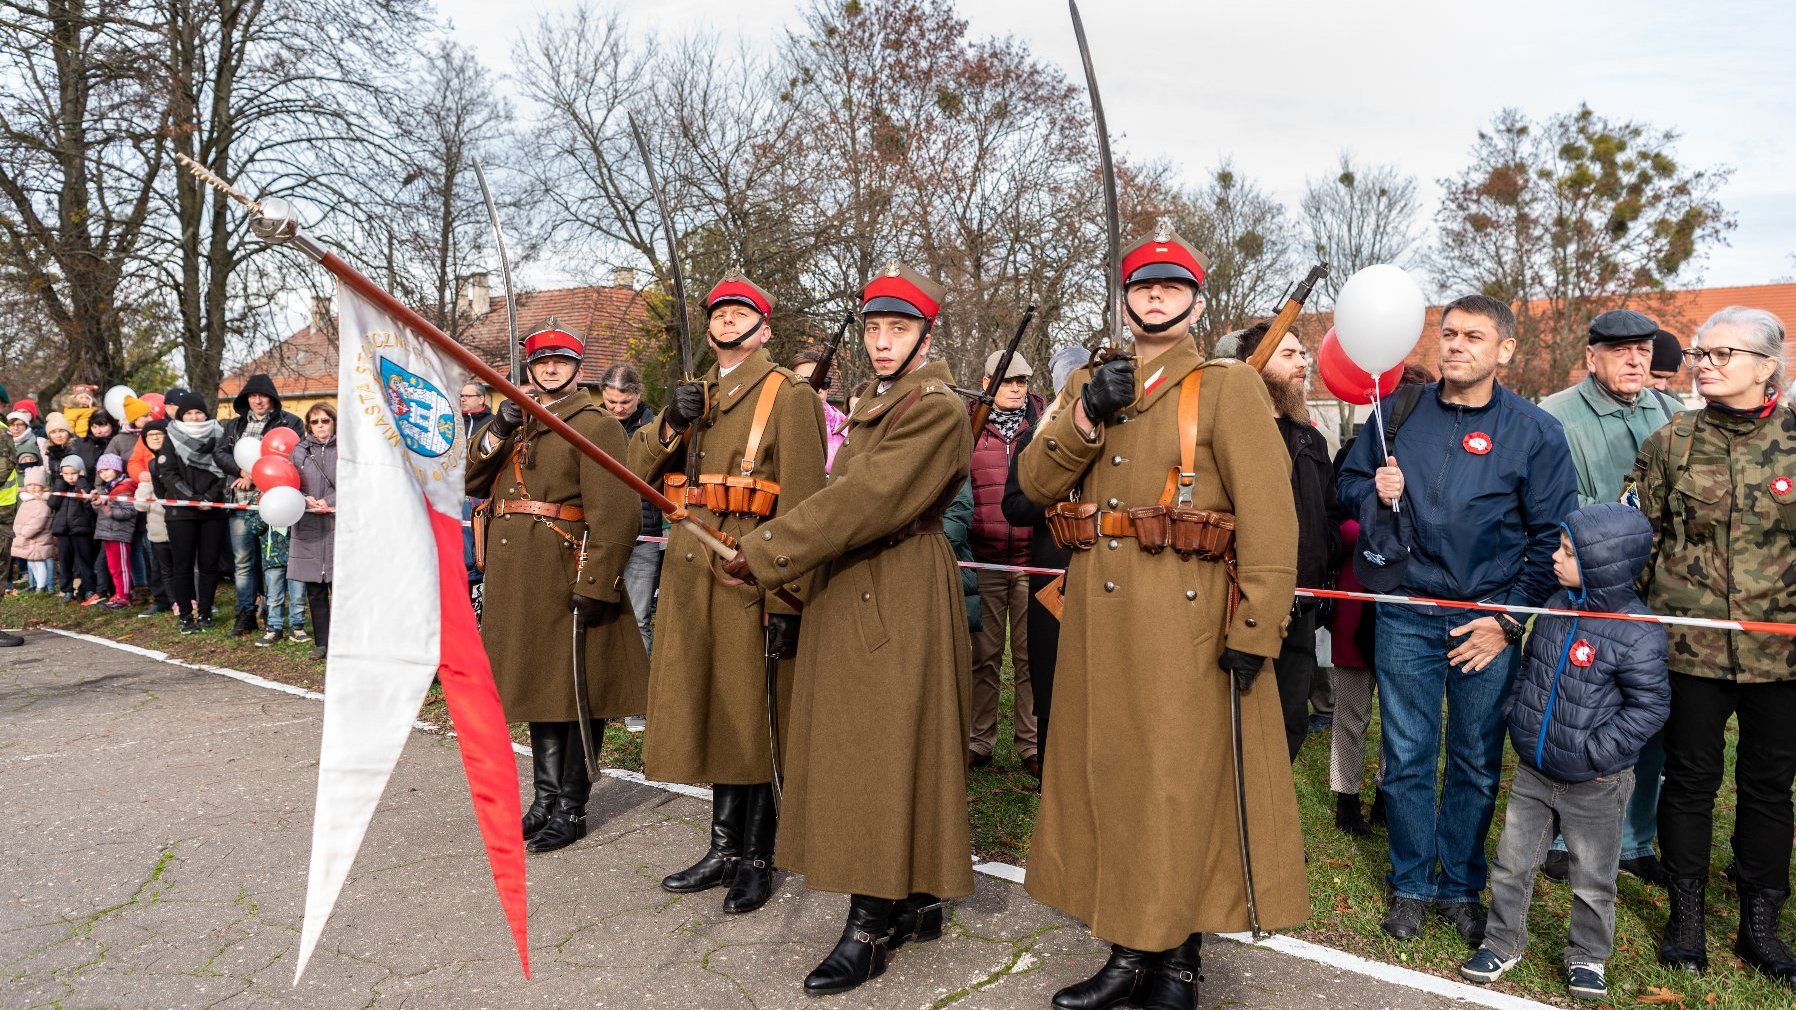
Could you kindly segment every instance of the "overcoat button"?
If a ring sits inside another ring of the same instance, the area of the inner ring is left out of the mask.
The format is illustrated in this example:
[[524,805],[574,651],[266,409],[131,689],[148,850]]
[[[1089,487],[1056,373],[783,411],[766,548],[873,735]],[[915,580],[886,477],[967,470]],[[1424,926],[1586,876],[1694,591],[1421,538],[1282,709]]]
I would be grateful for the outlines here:
[[1108,548],[1113,551],[1118,549],[1119,545],[1119,541],[1115,539],[1110,539],[1107,544]]
[[1104,590],[1107,592],[1114,592],[1116,588],[1116,583],[1108,581],[1104,583]]
[[764,541],[769,541],[772,539],[772,535],[771,531],[762,531],[761,535]]
[[860,595],[863,602],[870,601],[871,597],[871,592],[864,592]]
[[1118,505],[1120,501],[1116,498],[1112,497],[1107,500],[1106,504],[1109,509],[1115,509]]
[[701,450],[698,455],[701,459],[705,458],[706,452]]
[[1121,465],[1124,461],[1124,457],[1117,455],[1113,455],[1110,461],[1113,466]]
[[508,521],[512,517],[513,513],[507,513],[502,517]]
[[685,556],[685,561],[690,562],[694,560],[694,553],[688,552]]
[[508,540],[506,538],[502,538],[499,542],[503,545],[508,543]]
[[509,489],[511,493],[516,494],[518,490],[517,486],[513,486]]
[[790,559],[785,556],[780,556],[776,558],[776,565],[780,567],[787,567],[790,563]]
[[1250,617],[1245,619],[1245,626],[1249,628],[1257,627],[1257,619]]
[[1057,441],[1052,438],[1046,440],[1047,449],[1052,450],[1057,450],[1058,446]]
[[596,582],[595,577],[589,575],[586,580],[590,584]]
[[1197,597],[1197,592],[1193,589],[1185,591],[1185,598],[1189,601],[1194,601]]

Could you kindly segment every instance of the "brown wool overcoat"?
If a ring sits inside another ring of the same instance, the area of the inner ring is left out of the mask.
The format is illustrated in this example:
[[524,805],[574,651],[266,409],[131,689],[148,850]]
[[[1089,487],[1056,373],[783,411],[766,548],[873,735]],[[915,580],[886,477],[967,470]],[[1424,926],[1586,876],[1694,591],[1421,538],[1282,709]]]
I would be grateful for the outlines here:
[[[643,757],[647,777],[664,782],[751,784],[769,781],[772,775],[764,655],[763,606],[778,614],[792,609],[754,586],[725,584],[714,575],[715,557],[688,530],[674,527],[664,555],[654,632]],[[824,476],[824,426],[821,401],[807,384],[759,349],[722,379],[715,364],[705,377],[718,396],[710,424],[697,438],[700,472],[738,475],[764,385],[771,383],[779,391],[758,447],[753,475],[779,484],[776,518],[821,488]],[[629,464],[636,473],[659,487],[663,473],[685,468],[683,438],[663,446],[660,415],[637,430],[630,443]],[[696,505],[690,510],[695,519],[741,540],[749,538],[762,521],[749,516],[720,517]],[[789,736],[792,661],[782,661],[779,676],[782,738]],[[785,584],[803,599],[806,580],[789,579]]]
[[[573,687],[573,618],[569,603],[573,593],[616,604],[606,619],[585,631],[586,677],[590,716],[610,718],[642,713],[646,705],[647,659],[621,579],[640,524],[640,500],[625,484],[528,415],[522,428],[490,451],[482,434],[471,449],[466,481],[469,495],[503,501],[523,498],[582,507],[584,521],[568,522],[517,514],[492,517],[487,538],[482,631],[507,719],[512,722],[557,722],[577,719]],[[627,450],[623,426],[579,389],[548,408],[600,448],[621,461]],[[521,466],[522,485],[512,461],[512,450],[521,440],[529,443],[528,460]],[[576,571],[582,536],[586,537],[586,563]]]
[[[1149,556],[1131,538],[1103,539],[1070,561],[1055,683],[1053,734],[1026,878],[1028,893],[1088,923],[1095,936],[1130,947],[1155,951],[1173,948],[1194,932],[1244,931],[1249,927],[1237,826],[1228,676],[1216,663],[1224,646],[1267,657],[1278,653],[1295,586],[1296,519],[1290,491],[1289,462],[1264,385],[1251,369],[1231,359],[1205,363],[1188,340],[1138,366],[1138,399],[1088,443],[1073,425],[1073,407],[1092,372],[1078,370],[1017,463],[1021,488],[1038,503],[1065,500],[1072,491],[1108,510],[1155,504],[1179,458],[1177,415],[1181,380],[1201,367],[1194,505],[1236,514],[1241,602],[1232,625],[1226,622],[1227,579],[1221,563],[1182,559],[1170,548]],[[1242,701],[1246,792],[1260,924],[1269,929],[1294,926],[1309,916],[1303,846],[1278,694],[1270,663]]]
[[[946,536],[928,532],[887,547],[890,538],[919,518],[940,518],[966,478],[971,442],[966,412],[946,365],[931,362],[901,378],[882,394],[869,393],[858,403],[826,487],[742,541],[747,561],[761,584],[816,572],[801,628],[776,862],[803,875],[812,889],[897,899],[919,891],[950,898],[973,892],[965,765],[970,719],[970,647],[959,572]],[[888,420],[914,388],[923,392],[893,425]]]

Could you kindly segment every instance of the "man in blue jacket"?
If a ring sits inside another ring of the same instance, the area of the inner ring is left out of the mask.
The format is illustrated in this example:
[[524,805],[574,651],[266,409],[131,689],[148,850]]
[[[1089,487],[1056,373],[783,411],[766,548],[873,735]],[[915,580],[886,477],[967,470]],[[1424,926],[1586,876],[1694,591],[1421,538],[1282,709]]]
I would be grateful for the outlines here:
[[[1339,500],[1362,523],[1355,572],[1371,590],[1447,600],[1539,605],[1555,588],[1551,557],[1558,546],[1558,523],[1575,507],[1576,479],[1561,424],[1538,407],[1496,383],[1495,371],[1516,353],[1515,319],[1507,303],[1474,294],[1454,301],[1443,310],[1438,347],[1441,381],[1384,403],[1374,425],[1388,428],[1396,407],[1408,408],[1387,448],[1375,430],[1357,439],[1336,477]],[[1473,948],[1482,942],[1487,916],[1480,899],[1488,875],[1484,849],[1500,777],[1503,740],[1502,706],[1517,669],[1522,625],[1506,615],[1471,616],[1464,610],[1436,606],[1380,604],[1376,616],[1376,677],[1381,702],[1392,904],[1380,927],[1399,940],[1418,935],[1429,907],[1436,907]],[[1445,694],[1447,767],[1436,791]]]

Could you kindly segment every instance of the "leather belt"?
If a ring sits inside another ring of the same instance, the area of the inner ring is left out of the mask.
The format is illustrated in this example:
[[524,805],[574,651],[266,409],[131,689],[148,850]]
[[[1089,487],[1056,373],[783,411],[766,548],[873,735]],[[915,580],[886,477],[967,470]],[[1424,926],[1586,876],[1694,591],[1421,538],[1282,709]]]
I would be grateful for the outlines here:
[[895,546],[915,536],[945,533],[941,515],[920,517],[887,538],[883,543],[888,547]]
[[493,512],[497,515],[524,514],[571,522],[576,522],[584,519],[584,510],[578,506],[558,504],[525,499],[507,499],[494,502]]
[[1133,519],[1126,512],[1116,511],[1100,511],[1098,515],[1099,534],[1104,537],[1122,537],[1133,538],[1137,536]]

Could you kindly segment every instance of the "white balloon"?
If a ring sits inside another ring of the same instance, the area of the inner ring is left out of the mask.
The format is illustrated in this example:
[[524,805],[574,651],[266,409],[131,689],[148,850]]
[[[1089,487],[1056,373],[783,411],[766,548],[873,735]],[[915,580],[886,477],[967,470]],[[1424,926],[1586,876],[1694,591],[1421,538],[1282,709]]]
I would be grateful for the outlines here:
[[102,404],[105,412],[114,418],[118,426],[122,427],[126,419],[125,410],[125,397],[136,397],[135,392],[125,385],[115,385],[107,390],[103,397]]
[[248,475],[255,463],[261,456],[261,437],[246,436],[239,439],[233,447],[233,458],[244,475]]
[[1421,288],[1405,270],[1389,263],[1365,267],[1347,280],[1336,299],[1334,325],[1341,347],[1354,362],[1370,374],[1378,375],[1403,362],[1415,347],[1425,323],[1426,301]]
[[298,489],[286,486],[277,486],[263,493],[257,507],[263,520],[272,528],[287,528],[298,522],[305,512],[304,496]]

